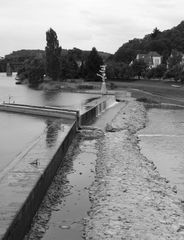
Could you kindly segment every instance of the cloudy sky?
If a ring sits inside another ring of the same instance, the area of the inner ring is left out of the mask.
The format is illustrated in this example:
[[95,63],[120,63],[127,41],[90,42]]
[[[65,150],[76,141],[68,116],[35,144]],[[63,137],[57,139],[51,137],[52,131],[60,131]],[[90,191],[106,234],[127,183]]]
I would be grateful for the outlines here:
[[155,27],[162,31],[177,25],[184,19],[184,0],[0,0],[0,57],[15,50],[26,49],[44,49],[46,44],[45,35],[46,31],[51,27],[56,31],[60,44],[62,48],[69,49],[76,47],[81,49],[90,50],[94,45],[98,50],[113,53],[124,43],[133,38],[142,38],[146,34],[151,33]]

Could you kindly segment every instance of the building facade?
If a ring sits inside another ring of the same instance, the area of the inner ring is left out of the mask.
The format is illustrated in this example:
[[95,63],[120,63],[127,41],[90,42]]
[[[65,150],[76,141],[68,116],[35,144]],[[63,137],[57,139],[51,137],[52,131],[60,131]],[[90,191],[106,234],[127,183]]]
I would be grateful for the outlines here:
[[152,51],[146,54],[137,54],[136,59],[137,60],[142,60],[147,64],[150,69],[153,68],[155,68],[162,63],[162,56],[157,53],[158,52]]

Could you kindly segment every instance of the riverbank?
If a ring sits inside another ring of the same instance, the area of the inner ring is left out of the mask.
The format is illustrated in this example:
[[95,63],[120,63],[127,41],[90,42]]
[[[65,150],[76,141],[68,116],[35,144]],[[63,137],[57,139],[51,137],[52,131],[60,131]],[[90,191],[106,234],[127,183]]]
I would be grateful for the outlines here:
[[92,206],[85,224],[85,239],[104,240],[110,239],[117,240],[123,240],[138,239],[142,240],[174,239],[184,239],[184,220],[183,201],[176,196],[177,189],[169,184],[168,180],[162,177],[157,170],[155,165],[141,154],[138,145],[138,139],[135,135],[137,131],[145,126],[146,122],[146,112],[142,104],[131,99],[126,106],[120,110],[111,123],[107,125],[106,132],[102,138],[98,140],[98,157],[96,163],[96,177],[94,182],[90,188],[90,198]]
[[77,80],[65,81],[53,81],[45,82],[41,83],[38,87],[39,90],[54,91],[58,91],[60,90],[65,91],[88,90],[96,89],[100,89],[100,87],[101,83],[97,82],[98,83],[83,82],[85,81],[78,79],[80,80],[75,79]]

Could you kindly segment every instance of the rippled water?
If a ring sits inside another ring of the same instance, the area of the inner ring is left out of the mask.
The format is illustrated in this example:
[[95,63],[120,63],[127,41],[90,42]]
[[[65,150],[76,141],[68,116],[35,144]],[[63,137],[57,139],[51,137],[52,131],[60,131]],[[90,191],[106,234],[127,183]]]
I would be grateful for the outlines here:
[[[28,115],[0,112],[0,156],[1,154],[0,163],[0,172],[23,150],[36,138],[42,133],[47,126],[48,118],[41,117]],[[0,103],[4,102],[11,102],[35,105],[59,106],[71,109],[75,109],[82,110],[85,103],[89,101],[89,99],[96,97],[96,95],[87,94],[67,93],[52,91],[33,90],[25,85],[15,85],[15,74],[11,77],[7,77],[5,73],[0,73]]]
[[[3,171],[8,167],[10,163],[14,161],[16,157],[18,157],[23,151],[27,151],[38,138],[46,132],[45,137],[46,135],[45,142],[47,143],[46,146],[48,149],[54,144],[54,140],[57,139],[57,127],[55,123],[58,120],[54,118],[47,118],[36,116],[31,116],[20,114],[16,114],[10,113],[0,112],[0,156],[1,154],[0,163],[0,176]],[[58,127],[62,126],[63,128],[67,129],[72,125],[72,120],[69,121],[65,119],[61,119]]]
[[140,144],[142,153],[148,158],[154,162],[162,176],[166,177],[170,181],[172,185],[176,185],[178,190],[178,194],[184,199],[184,110],[172,110],[158,109],[154,108],[148,110],[148,115],[149,121],[145,129],[139,131]]
[[29,144],[33,141],[33,139],[39,136],[43,131],[46,126],[46,124],[43,119],[22,115],[0,112],[0,153],[1,157],[0,162],[0,172],[15,158],[17,154]]
[[9,102],[13,102],[21,104],[21,103],[25,104],[45,106],[57,106],[72,109],[84,110],[84,104],[89,101],[89,99],[93,98],[98,96],[95,94],[86,94],[74,93],[58,91],[51,91],[35,90],[30,88],[25,85],[16,85],[15,82],[15,74],[11,77],[6,77],[5,73],[0,73],[0,103],[4,102],[2,101]]

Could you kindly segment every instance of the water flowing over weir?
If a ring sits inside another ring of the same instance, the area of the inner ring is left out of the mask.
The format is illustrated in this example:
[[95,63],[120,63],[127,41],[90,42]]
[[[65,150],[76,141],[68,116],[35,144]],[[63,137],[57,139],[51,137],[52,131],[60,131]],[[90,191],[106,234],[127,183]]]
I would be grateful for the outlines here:
[[146,157],[154,162],[158,169],[161,175],[171,181],[172,185],[177,185],[178,194],[183,200],[184,196],[184,141],[184,109],[175,109],[164,109],[152,108],[148,109],[148,117],[149,121],[147,124],[146,128],[138,132],[138,135],[141,141],[140,142],[141,151]]

